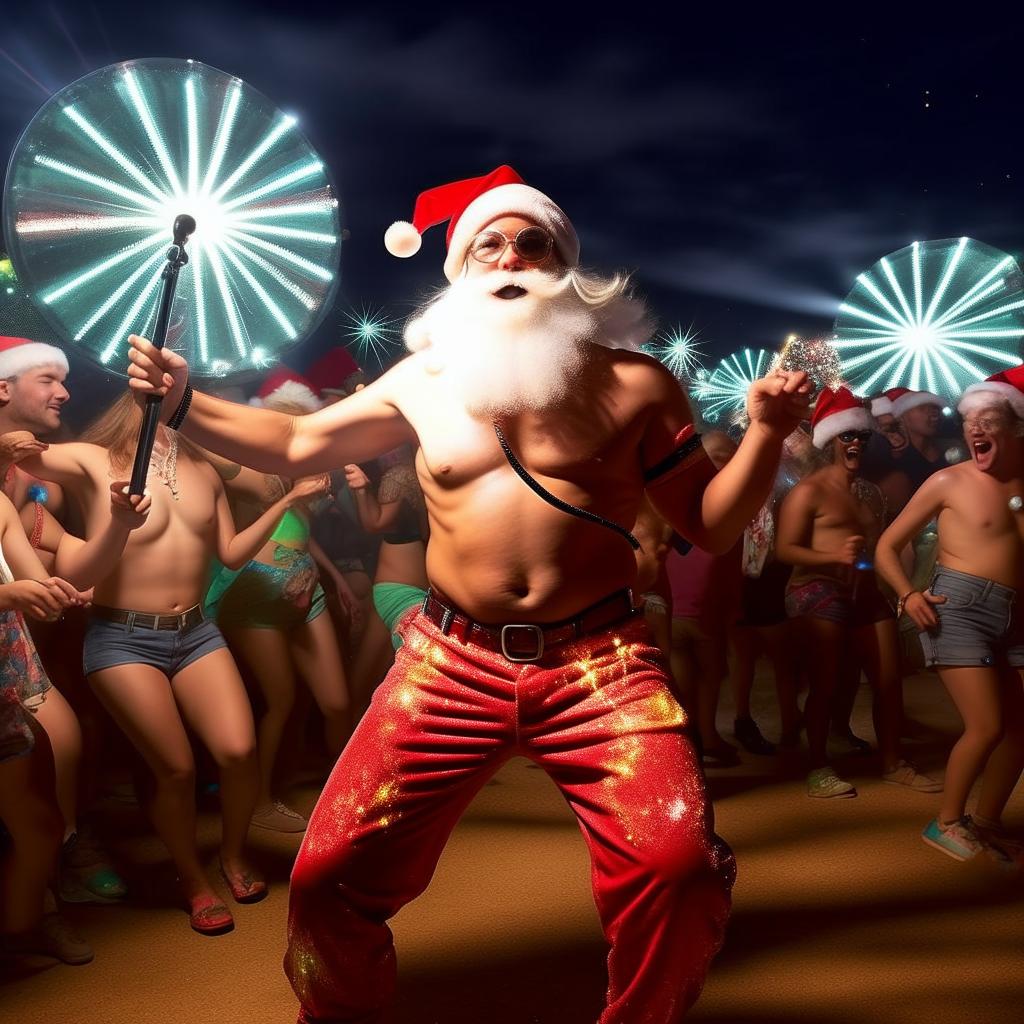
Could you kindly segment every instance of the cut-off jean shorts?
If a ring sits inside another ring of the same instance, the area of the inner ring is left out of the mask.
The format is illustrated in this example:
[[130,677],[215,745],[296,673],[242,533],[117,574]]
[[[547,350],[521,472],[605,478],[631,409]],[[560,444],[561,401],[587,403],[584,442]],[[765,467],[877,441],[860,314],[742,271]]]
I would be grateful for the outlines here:
[[929,588],[933,594],[944,596],[947,601],[932,606],[939,621],[935,629],[918,633],[927,666],[993,666],[1003,660],[1013,667],[1024,667],[1024,629],[1015,605],[1017,594],[1015,589],[987,579],[937,565]]
[[85,639],[83,653],[83,670],[86,675],[124,664],[143,664],[155,667],[171,679],[190,664],[227,645],[215,622],[207,618],[186,630],[157,630],[94,618],[89,623]]

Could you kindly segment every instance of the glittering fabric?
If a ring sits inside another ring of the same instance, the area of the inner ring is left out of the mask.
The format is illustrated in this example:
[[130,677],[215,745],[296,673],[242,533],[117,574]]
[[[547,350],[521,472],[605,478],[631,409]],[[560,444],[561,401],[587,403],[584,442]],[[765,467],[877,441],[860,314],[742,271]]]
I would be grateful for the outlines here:
[[663,660],[639,616],[616,629],[555,649],[536,664],[516,665],[496,654],[446,635],[420,614],[406,622],[396,661],[337,764],[312,815],[292,876],[286,971],[301,1002],[300,1024],[376,1023],[395,986],[396,961],[388,919],[425,889],[453,826],[481,787],[508,758],[521,753],[545,769],[575,812],[592,857],[594,898],[610,948],[607,1004],[599,1024],[668,1024],[679,1020],[700,993],[711,958],[719,948],[729,910],[734,864],[729,848],[713,834],[700,766],[684,730],[686,717],[670,690]]

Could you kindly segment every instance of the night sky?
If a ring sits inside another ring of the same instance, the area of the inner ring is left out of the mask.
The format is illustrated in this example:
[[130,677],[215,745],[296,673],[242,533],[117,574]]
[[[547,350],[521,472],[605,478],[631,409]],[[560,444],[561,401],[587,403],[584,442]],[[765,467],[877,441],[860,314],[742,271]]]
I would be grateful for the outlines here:
[[732,4],[721,17],[656,14],[637,4],[622,5],[619,19],[548,14],[557,4],[495,5],[493,15],[410,15],[380,4],[339,5],[328,15],[300,4],[53,4],[31,3],[32,15],[5,10],[0,35],[0,152],[7,155],[47,94],[108,63],[144,56],[192,57],[241,77],[300,118],[304,131],[332,169],[351,236],[343,249],[339,303],[295,363],[339,339],[342,306],[383,306],[399,317],[441,280],[443,230],[434,229],[417,258],[399,262],[385,253],[380,236],[391,220],[409,218],[417,191],[509,163],[564,207],[581,233],[584,263],[601,269],[630,268],[663,326],[693,325],[716,358],[744,346],[776,348],[789,331],[825,331],[857,272],[913,240],[969,235],[1019,255],[1021,246],[1020,32],[996,16],[972,18],[970,11],[934,31],[923,17],[906,24],[863,8],[844,7],[847,24],[815,18],[752,21]]

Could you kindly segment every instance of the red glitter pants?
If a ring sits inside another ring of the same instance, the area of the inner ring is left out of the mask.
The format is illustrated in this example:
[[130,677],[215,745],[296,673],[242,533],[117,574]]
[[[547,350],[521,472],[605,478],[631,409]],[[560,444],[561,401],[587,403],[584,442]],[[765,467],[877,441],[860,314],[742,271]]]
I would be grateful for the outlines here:
[[511,755],[523,754],[545,769],[575,812],[592,858],[592,883],[600,919],[609,944],[607,1004],[599,1024],[669,1024],[680,1020],[699,995],[711,960],[722,943],[735,867],[729,849],[712,832],[700,766],[683,728],[687,719],[668,686],[663,660],[639,616],[616,629],[556,648],[536,664],[512,664],[500,655],[445,635],[421,614],[402,627],[404,645],[334,769],[311,818],[291,879],[287,973],[301,1002],[300,1024],[367,1024],[378,1021],[396,986],[396,959],[388,919],[425,889],[454,825],[480,788]]

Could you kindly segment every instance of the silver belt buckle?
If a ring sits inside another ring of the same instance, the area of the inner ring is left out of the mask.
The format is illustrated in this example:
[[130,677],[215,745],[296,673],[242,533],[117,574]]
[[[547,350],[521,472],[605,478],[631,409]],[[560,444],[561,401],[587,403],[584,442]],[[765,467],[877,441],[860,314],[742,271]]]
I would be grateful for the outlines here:
[[[501,627],[500,636],[500,642],[501,652],[508,661],[515,663],[532,663],[540,660],[544,652],[544,636],[543,629],[535,624],[506,624]],[[537,645],[536,653],[527,656],[513,655],[508,649],[508,630],[527,630],[532,632],[536,639]]]

